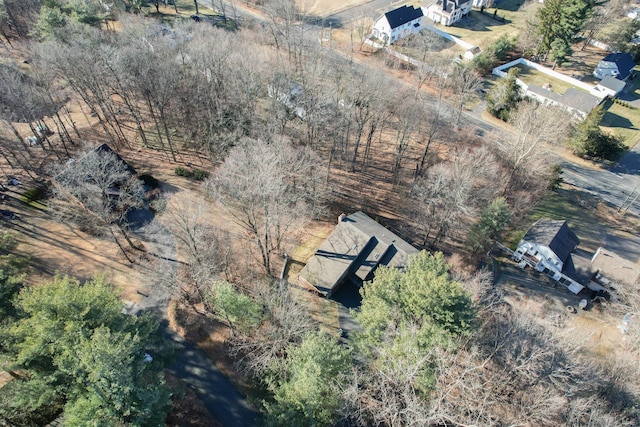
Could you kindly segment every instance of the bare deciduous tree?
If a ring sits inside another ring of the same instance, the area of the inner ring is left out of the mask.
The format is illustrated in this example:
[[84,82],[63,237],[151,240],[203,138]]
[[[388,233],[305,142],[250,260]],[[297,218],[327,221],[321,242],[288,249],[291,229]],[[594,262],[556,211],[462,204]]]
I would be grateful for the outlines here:
[[181,290],[195,289],[199,301],[207,305],[206,293],[211,284],[220,278],[220,274],[227,273],[228,279],[228,271],[231,255],[231,239],[228,233],[209,225],[207,221],[207,208],[204,200],[195,200],[195,196],[174,195],[167,204],[164,216],[169,230],[179,244],[180,248],[186,255],[186,261],[189,267],[188,271],[189,281],[193,286],[182,286]]
[[454,122],[457,127],[459,125],[461,116],[466,103],[477,97],[477,91],[483,86],[483,79],[469,64],[457,64],[454,68],[452,75],[450,77],[450,84],[454,94],[456,115]]
[[525,101],[520,103],[510,122],[516,131],[516,137],[502,143],[500,149],[509,170],[508,176],[503,189],[503,194],[507,194],[517,178],[521,177],[525,180],[534,178],[536,174],[540,175],[544,168],[542,165],[548,165],[548,159],[543,156],[543,144],[548,143],[562,141],[570,134],[572,120],[568,113],[562,108],[542,105],[535,101]]
[[106,144],[88,152],[71,163],[60,166],[61,172],[56,175],[54,184],[55,196],[52,201],[55,212],[62,218],[70,219],[82,227],[90,229],[97,226],[98,231],[107,231],[129,261],[134,262],[121,244],[115,233],[114,228],[119,231],[132,248],[136,248],[127,232],[127,214],[133,209],[142,207],[144,203],[144,187],[131,168],[115,153],[106,146]]
[[265,283],[257,286],[254,290],[256,300],[264,307],[265,322],[249,336],[236,336],[232,344],[234,353],[238,356],[243,369],[250,373],[259,377],[263,376],[268,370],[273,368],[276,361],[286,356],[287,349],[291,344],[300,343],[307,333],[316,329],[308,313],[292,296],[287,285]]
[[499,189],[494,183],[499,180],[500,173],[497,162],[493,154],[483,147],[474,151],[465,150],[454,155],[450,163],[440,163],[428,169],[423,177],[417,180],[412,189],[414,215],[425,233],[424,245],[430,240],[433,245],[438,244],[452,229],[460,231],[463,227],[465,219],[474,215],[494,198]]
[[231,150],[223,165],[216,171],[207,183],[209,193],[218,200],[247,232],[249,240],[255,242],[263,265],[269,274],[271,271],[273,254],[280,254],[285,240],[294,230],[319,213],[324,203],[324,177],[320,174],[318,166],[320,161],[313,151],[304,147],[295,147],[280,138],[268,144],[266,141],[246,139]]

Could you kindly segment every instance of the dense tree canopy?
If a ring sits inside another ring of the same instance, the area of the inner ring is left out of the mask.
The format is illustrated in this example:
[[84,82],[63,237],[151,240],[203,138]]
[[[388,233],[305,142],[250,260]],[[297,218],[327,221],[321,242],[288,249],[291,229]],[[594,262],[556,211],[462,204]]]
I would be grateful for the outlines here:
[[611,160],[625,150],[625,146],[619,138],[609,133],[603,131],[599,126],[599,124],[605,113],[603,107],[599,106],[590,112],[586,119],[577,126],[573,134],[572,143],[575,153],[583,157],[605,160]]
[[16,297],[15,306],[19,314],[16,321],[2,329],[3,356],[12,370],[24,373],[4,387],[0,403],[0,415],[14,425],[46,422],[63,409],[66,425],[79,426],[91,424],[111,426],[125,423],[138,426],[154,426],[162,423],[168,410],[169,397],[159,361],[146,362],[144,354],[156,345],[157,322],[149,314],[138,317],[121,314],[123,305],[114,289],[100,277],[82,284],[68,277],[57,277],[51,282],[23,289]]
[[337,409],[341,406],[340,389],[340,384],[344,383],[346,376],[351,364],[351,358],[348,350],[340,345],[331,337],[318,333],[312,333],[307,335],[299,346],[292,349],[286,361],[284,371],[269,381],[270,387],[274,393],[274,403],[267,405],[270,417],[275,424],[285,426],[295,425],[302,426],[331,426],[336,417]]
[[425,346],[433,339],[438,340],[443,337],[466,334],[472,326],[475,313],[475,309],[469,297],[460,284],[451,280],[442,252],[433,254],[423,251],[410,259],[406,270],[402,271],[392,267],[379,267],[373,281],[365,283],[361,291],[362,297],[362,307],[356,317],[363,328],[368,342],[372,344],[380,343],[387,328],[415,324],[421,328]]
[[507,77],[498,80],[491,91],[488,92],[486,98],[488,112],[494,116],[504,121],[508,121],[511,110],[515,108],[522,95],[520,87],[517,83],[518,70],[515,66],[509,69]]
[[585,24],[590,15],[593,3],[589,0],[546,0],[543,6],[539,9],[537,14],[538,22],[538,31],[542,37],[538,49],[538,53],[544,55],[551,54],[553,60],[558,61],[571,54],[571,47],[574,37],[578,34]]

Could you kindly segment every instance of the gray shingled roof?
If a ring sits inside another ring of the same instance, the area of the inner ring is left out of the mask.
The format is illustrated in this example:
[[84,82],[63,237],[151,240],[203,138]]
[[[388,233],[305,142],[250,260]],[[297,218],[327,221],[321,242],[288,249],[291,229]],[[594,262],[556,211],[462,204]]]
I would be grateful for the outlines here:
[[619,79],[615,77],[608,75],[603,78],[598,84],[604,87],[612,90],[617,93],[623,90],[626,85],[626,82]]
[[600,102],[600,99],[594,96],[574,88],[568,88],[562,96],[562,100],[563,104],[576,110],[588,113]]
[[556,93],[550,90],[537,85],[528,85],[527,90],[545,97],[546,98],[554,101],[562,104],[562,95]]
[[300,273],[300,277],[310,283],[324,296],[328,296],[350,277],[360,281],[370,280],[378,266],[387,265],[404,268],[407,264],[409,255],[418,253],[418,250],[392,232],[381,225],[362,212],[359,211],[346,217],[336,225],[333,231],[321,245],[315,255],[311,257]]
[[588,114],[600,101],[600,99],[594,96],[574,88],[568,88],[564,94],[558,94],[552,91],[536,85],[529,85],[527,90],[542,96],[553,101],[571,108]]
[[418,18],[423,17],[423,13],[421,8],[415,8],[412,6],[407,6],[405,5],[401,7],[385,13],[385,16],[392,30],[393,29],[399,27]]
[[579,238],[569,228],[565,220],[559,220],[541,219],[532,225],[525,235],[522,240],[549,247],[558,257],[564,263],[572,252],[580,242]]

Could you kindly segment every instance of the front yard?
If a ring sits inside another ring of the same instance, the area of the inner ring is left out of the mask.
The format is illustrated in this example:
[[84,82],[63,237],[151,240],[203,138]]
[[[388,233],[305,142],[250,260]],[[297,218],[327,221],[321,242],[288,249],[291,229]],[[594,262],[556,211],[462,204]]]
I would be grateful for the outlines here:
[[623,143],[630,149],[640,140],[640,110],[634,107],[629,107],[614,103],[608,100],[605,105],[606,112],[600,124],[603,129],[612,133],[621,138]]
[[[465,41],[484,49],[502,36],[507,34],[512,37],[517,37],[526,27],[526,23],[540,6],[538,2],[532,2],[525,5],[525,0],[505,0],[500,2],[499,8],[495,8],[487,9],[484,14],[476,10],[472,10],[468,16],[456,24],[450,27],[445,27],[441,25],[437,25],[438,28],[451,34]],[[496,16],[505,19],[505,23],[493,18],[494,10],[497,10]]]

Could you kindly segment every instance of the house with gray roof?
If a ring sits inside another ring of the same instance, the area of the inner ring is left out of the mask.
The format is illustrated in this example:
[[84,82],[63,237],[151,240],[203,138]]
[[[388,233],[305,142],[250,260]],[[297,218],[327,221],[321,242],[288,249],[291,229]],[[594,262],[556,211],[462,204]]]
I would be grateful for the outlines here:
[[606,76],[597,84],[595,89],[601,92],[606,96],[614,97],[618,95],[626,86],[626,82],[615,77],[611,76]]
[[545,88],[535,85],[528,85],[526,90],[525,95],[543,104],[560,106],[574,115],[583,119],[601,102],[603,98],[599,98],[595,96],[571,87],[566,90],[564,94],[559,94]]
[[331,297],[340,287],[349,282],[361,286],[364,281],[368,281],[372,279],[377,268],[382,265],[400,268],[406,267],[410,256],[418,253],[418,250],[395,234],[359,210],[349,216],[341,215],[338,224],[301,271],[298,278],[301,284],[316,290],[325,297]]

